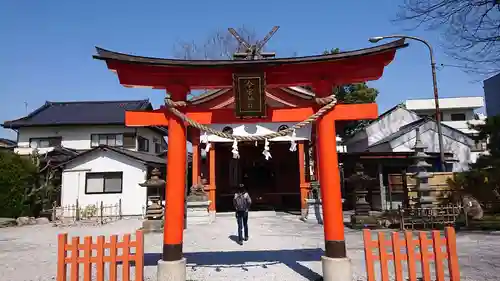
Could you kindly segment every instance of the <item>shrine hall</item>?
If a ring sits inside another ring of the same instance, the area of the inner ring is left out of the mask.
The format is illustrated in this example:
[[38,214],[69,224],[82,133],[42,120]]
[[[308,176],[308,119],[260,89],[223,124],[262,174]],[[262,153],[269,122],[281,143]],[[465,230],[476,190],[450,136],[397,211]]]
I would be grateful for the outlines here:
[[[243,59],[225,60],[187,60],[152,58],[125,54],[98,48],[94,58],[105,61],[108,68],[116,74],[121,84],[126,87],[144,87],[161,90],[157,94],[165,96],[165,105],[154,111],[126,111],[126,126],[168,126],[168,141],[165,202],[163,255],[158,264],[158,278],[162,280],[185,280],[186,261],[182,253],[186,190],[188,186],[186,178],[187,142],[192,142],[192,184],[203,184],[209,195],[209,211],[231,211],[235,188],[242,183],[255,201],[252,208],[278,210],[304,210],[312,179],[319,182],[325,241],[325,254],[322,258],[324,280],[350,280],[350,262],[346,255],[336,134],[338,122],[378,118],[377,104],[343,104],[336,100],[333,89],[337,86],[379,79],[385,68],[394,58],[397,50],[407,46],[403,39],[370,48],[340,53],[290,58],[273,58],[255,57],[255,47],[249,47],[248,52],[252,55]],[[191,90],[206,90],[204,94],[188,99]]]
[[[311,181],[317,178],[317,170],[314,153],[315,126],[311,124],[295,131],[294,135],[281,136],[269,139],[269,149],[270,157],[266,158],[264,154],[265,148],[265,141],[243,141],[238,143],[238,151],[239,157],[235,158],[232,152],[234,142],[229,139],[222,138],[212,134],[204,134],[195,129],[188,129],[188,140],[192,143],[193,151],[192,182],[195,184],[199,182],[206,184],[211,200],[210,210],[218,212],[234,211],[232,200],[236,187],[241,183],[253,198],[252,211],[273,211],[300,212],[306,208],[305,200],[308,195]],[[295,108],[310,104],[315,97],[313,92],[302,87],[279,87],[265,90],[265,102],[267,107],[276,108]],[[271,123],[256,123],[214,124],[213,128],[230,134],[247,136],[264,135],[285,129],[295,125],[291,122]],[[214,109],[223,108],[234,109],[235,103],[234,92],[230,89],[223,89],[210,91],[191,99],[191,104],[199,108]],[[210,150],[206,150],[207,142],[211,144]]]

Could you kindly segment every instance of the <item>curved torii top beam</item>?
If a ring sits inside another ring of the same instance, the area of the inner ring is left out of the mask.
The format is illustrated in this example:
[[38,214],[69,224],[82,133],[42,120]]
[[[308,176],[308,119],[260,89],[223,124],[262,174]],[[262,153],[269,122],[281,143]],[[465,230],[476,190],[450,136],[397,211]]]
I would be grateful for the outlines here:
[[288,58],[281,58],[250,60],[186,60],[157,58],[129,55],[96,47],[97,53],[93,58],[106,61],[108,68],[116,72],[122,85],[132,87],[148,87],[160,89],[164,89],[171,85],[183,85],[191,89],[230,88],[233,84],[233,72],[265,72],[267,87],[277,87],[303,85],[310,85],[321,80],[325,80],[337,85],[375,80],[381,77],[384,69],[393,59],[397,50],[407,46],[403,38],[389,43],[369,48],[333,54]]

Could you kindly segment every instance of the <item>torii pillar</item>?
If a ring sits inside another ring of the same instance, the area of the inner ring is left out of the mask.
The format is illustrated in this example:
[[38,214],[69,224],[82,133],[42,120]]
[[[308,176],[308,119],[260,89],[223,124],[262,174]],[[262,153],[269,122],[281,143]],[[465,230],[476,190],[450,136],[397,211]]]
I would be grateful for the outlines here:
[[[166,202],[164,220],[163,243],[162,259],[158,261],[158,280],[185,280],[186,270],[185,272],[186,260],[183,256],[183,238],[185,211],[186,178],[185,173],[187,158],[187,144],[186,127],[183,121],[175,115],[171,114],[167,116],[168,132],[167,166],[166,187]],[[167,89],[173,101],[184,101],[190,90],[188,87],[178,86],[169,86]]]
[[[321,257],[322,261],[323,280],[352,280],[351,264],[346,254],[346,248],[344,230],[340,175],[336,139],[336,132],[335,123],[337,119],[335,115],[335,107],[317,120],[317,157],[320,179],[320,189],[323,213],[323,222],[325,245],[325,255]],[[332,83],[325,81],[320,81],[313,86],[316,93],[320,96],[327,96],[331,94],[333,85]],[[352,108],[353,111],[357,111],[356,105],[346,105]]]

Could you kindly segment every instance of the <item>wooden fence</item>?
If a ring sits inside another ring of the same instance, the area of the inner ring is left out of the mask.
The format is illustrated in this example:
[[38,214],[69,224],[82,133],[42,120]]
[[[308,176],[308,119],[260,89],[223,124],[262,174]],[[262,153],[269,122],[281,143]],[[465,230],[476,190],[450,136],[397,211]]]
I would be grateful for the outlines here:
[[428,208],[402,208],[400,205],[398,209],[399,216],[400,230],[405,230],[410,228],[413,230],[417,228],[425,229],[446,226],[454,226],[458,218],[462,211],[462,208],[457,205],[448,204],[450,205],[435,206]]
[[109,221],[120,219],[122,218],[122,203],[120,198],[116,204],[104,204],[103,201],[97,202],[94,204],[90,204],[85,206],[81,206],[77,198],[74,204],[62,206],[57,206],[54,202],[52,210],[52,221],[71,220],[75,221],[88,220],[92,220],[100,222],[102,224]]
[[[409,174],[388,174],[388,185],[389,189],[388,200],[392,206],[393,201],[397,205],[401,205],[406,208],[414,205],[417,197],[416,184],[416,179]],[[428,181],[430,189],[430,195],[436,198],[437,202],[441,202],[450,196],[453,190],[449,186],[447,183],[447,178],[453,178],[454,173],[450,172],[434,172],[429,174],[433,175]]]
[[[144,250],[143,235],[142,231],[135,232],[135,240],[132,242],[130,234],[125,234],[122,241],[118,241],[118,235],[112,235],[107,243],[104,236],[98,236],[97,241],[93,241],[93,236],[85,236],[83,245],[80,242],[80,237],[76,236],[71,238],[71,243],[68,243],[68,236],[66,232],[58,235],[57,281],[67,281],[69,276],[69,281],[78,281],[82,275],[80,271],[80,265],[83,265],[83,280],[88,281],[96,279],[98,281],[115,281],[119,280],[128,281],[142,281],[144,276]],[[121,266],[121,275],[118,269],[119,263]],[[131,272],[132,264],[136,270]],[[80,251],[83,251],[83,255],[80,255]],[[132,253],[132,248],[136,249]],[[72,255],[67,255],[69,251]]]
[[[389,263],[393,264],[395,281],[405,281],[403,280],[415,281],[419,280],[426,281],[436,280],[437,281],[460,281],[460,275],[456,245],[456,238],[454,228],[448,226],[445,230],[445,237],[443,238],[440,231],[424,232],[419,232],[416,238],[411,230],[404,233],[404,238],[400,238],[400,233],[396,232],[391,233],[391,237],[387,240],[384,232],[377,232],[377,240],[372,240],[372,234],[370,230],[363,230],[365,257],[367,276],[367,281],[373,281],[378,280],[385,281],[389,281],[390,277]],[[380,266],[380,279],[375,274],[375,265],[377,261]],[[445,272],[445,259],[447,262],[447,275]],[[434,270],[431,269],[430,263],[434,263]],[[420,263],[420,271],[417,267],[417,262]],[[434,272],[435,278],[430,277]],[[417,278],[417,271],[421,275]],[[431,238],[427,237],[430,232]],[[432,247],[432,252],[428,249]],[[442,247],[446,247],[444,252]]]

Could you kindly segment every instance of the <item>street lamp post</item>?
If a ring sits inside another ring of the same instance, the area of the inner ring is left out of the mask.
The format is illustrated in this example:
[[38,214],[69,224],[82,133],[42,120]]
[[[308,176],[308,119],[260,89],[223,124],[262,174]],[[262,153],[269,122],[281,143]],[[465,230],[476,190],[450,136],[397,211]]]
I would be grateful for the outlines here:
[[424,44],[428,47],[430,55],[432,74],[434,95],[435,105],[435,111],[438,134],[439,147],[440,153],[440,164],[441,171],[445,172],[445,162],[443,146],[443,138],[441,122],[441,117],[439,103],[439,98],[437,85],[436,72],[436,68],[432,46],[425,40],[417,37],[402,35],[391,35],[387,36],[372,37],[368,39],[372,43],[376,43],[382,40],[392,38],[401,38],[415,40],[420,42]]

